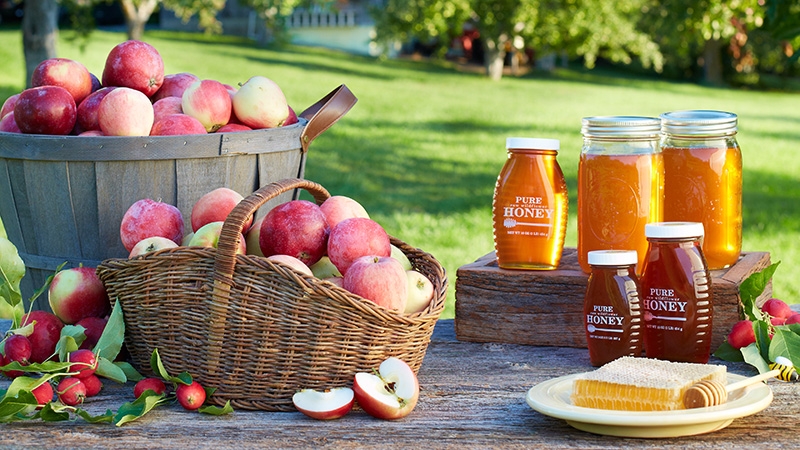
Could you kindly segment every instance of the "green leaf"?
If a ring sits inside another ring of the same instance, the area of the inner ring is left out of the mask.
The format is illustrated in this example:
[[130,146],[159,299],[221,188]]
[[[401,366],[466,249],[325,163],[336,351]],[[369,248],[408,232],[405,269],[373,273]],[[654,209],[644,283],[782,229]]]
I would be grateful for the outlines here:
[[119,383],[127,383],[127,376],[124,370],[113,362],[106,358],[101,356],[97,356],[98,363],[97,368],[95,373],[100,376],[110,379]]
[[743,362],[744,359],[740,350],[733,347],[726,341],[721,344],[714,353],[714,356],[726,361],[737,362]]
[[754,343],[741,349],[742,354],[744,361],[758,369],[759,373],[763,373],[770,370],[768,364],[764,359],[761,354],[756,344]]
[[136,370],[130,363],[123,361],[115,361],[114,364],[120,368],[124,372],[126,377],[128,381],[139,381],[146,378]]
[[770,326],[765,320],[760,320],[755,322],[754,323],[754,328],[756,339],[756,343],[763,360],[769,361],[769,348],[771,344]]
[[183,372],[175,376],[171,376],[164,367],[157,349],[155,349],[151,355],[151,370],[163,379],[176,384],[184,384],[188,385],[192,383],[193,380],[191,376],[188,372]]
[[31,392],[43,383],[48,381],[56,375],[51,374],[50,375],[46,375],[39,378],[35,378],[28,376],[22,376],[15,378],[9,386],[6,393],[7,396],[15,396],[21,392]]
[[113,423],[117,426],[133,421],[143,416],[157,406],[168,402],[169,401],[164,394],[156,394],[151,391],[149,396],[147,391],[133,402],[127,402],[120,407],[113,419]]
[[80,343],[76,341],[73,335],[69,334],[73,331],[72,329],[66,331],[68,334],[64,334],[63,330],[68,326],[66,326],[62,329],[62,333],[56,345],[56,353],[61,361],[68,361],[69,352],[70,353],[75,351],[79,349]]
[[113,423],[115,415],[113,411],[108,410],[103,414],[94,416],[85,410],[79,408],[74,412],[85,421],[89,423]]
[[774,362],[776,357],[783,356],[791,360],[793,365],[800,368],[800,335],[794,333],[784,327],[776,327],[772,342],[769,348],[769,360]]
[[780,262],[776,262],[762,270],[752,274],[742,282],[739,289],[744,311],[745,317],[752,321],[760,320],[762,315],[756,304],[756,300],[764,291],[772,277]]
[[52,275],[48,276],[43,285],[38,289],[34,293],[28,301],[32,304],[40,296],[49,289],[49,287],[57,273],[60,272],[67,263],[66,261],[58,266]]
[[28,415],[36,410],[38,403],[35,397],[30,391],[25,390],[21,390],[12,395],[6,394],[0,401],[0,422],[10,422],[18,420],[29,419]]
[[123,318],[123,313],[121,308],[121,304],[118,300],[115,304],[111,314],[102,334],[94,348],[95,354],[113,361],[118,355],[123,345],[125,330],[125,326]]
[[230,404],[230,401],[227,401],[225,405],[221,408],[217,406],[211,405],[207,406],[203,406],[197,410],[201,413],[219,416],[219,415],[223,415],[235,412]]
[[37,415],[39,418],[45,422],[55,422],[69,420],[70,418],[68,407],[57,402],[49,402],[43,406]]

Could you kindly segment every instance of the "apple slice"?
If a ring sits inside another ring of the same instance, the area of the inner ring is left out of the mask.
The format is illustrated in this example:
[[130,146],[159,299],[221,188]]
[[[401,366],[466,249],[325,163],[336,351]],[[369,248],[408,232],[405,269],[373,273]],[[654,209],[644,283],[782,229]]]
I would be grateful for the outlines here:
[[416,405],[419,395],[419,385],[416,375],[407,363],[396,357],[390,357],[381,363],[376,374],[362,372],[355,375],[353,390],[356,400],[362,409],[373,417],[389,420],[399,419],[408,415]]
[[354,391],[347,387],[340,387],[323,391],[319,391],[311,389],[300,390],[294,394],[292,400],[297,410],[310,417],[321,420],[328,420],[337,419],[348,413],[352,408],[354,404]]

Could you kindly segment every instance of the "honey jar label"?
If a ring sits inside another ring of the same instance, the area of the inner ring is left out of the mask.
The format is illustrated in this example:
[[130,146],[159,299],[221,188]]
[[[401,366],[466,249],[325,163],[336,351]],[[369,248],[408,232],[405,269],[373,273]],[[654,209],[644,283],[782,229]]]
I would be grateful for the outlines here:
[[543,197],[520,196],[516,196],[513,203],[502,206],[503,218],[503,225],[508,235],[517,235],[541,237],[549,237],[552,229],[553,221],[553,214],[554,210],[548,206]]

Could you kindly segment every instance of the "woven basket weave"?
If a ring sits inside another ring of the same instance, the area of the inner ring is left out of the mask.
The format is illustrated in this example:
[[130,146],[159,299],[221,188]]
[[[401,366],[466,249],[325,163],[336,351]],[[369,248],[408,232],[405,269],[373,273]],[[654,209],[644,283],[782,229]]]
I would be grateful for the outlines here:
[[109,259],[99,264],[97,271],[112,300],[121,302],[126,328],[125,340],[133,363],[141,372],[150,373],[150,355],[157,348],[167,372],[175,374],[187,371],[204,386],[218,388],[209,401],[220,406],[229,400],[234,407],[242,409],[277,411],[293,410],[292,395],[299,389],[324,389],[351,385],[355,373],[375,369],[386,357],[395,356],[407,362],[415,372],[419,370],[435,324],[443,309],[447,286],[445,270],[431,255],[391,237],[392,242],[407,255],[414,268],[427,276],[434,284],[434,299],[425,311],[411,315],[393,312],[320,279],[306,276],[284,265],[253,255],[235,255],[243,224],[261,205],[281,193],[298,188],[307,190],[320,205],[330,194],[317,183],[300,179],[287,179],[265,186],[243,200],[225,220],[218,248],[183,247],[162,250],[132,259]]

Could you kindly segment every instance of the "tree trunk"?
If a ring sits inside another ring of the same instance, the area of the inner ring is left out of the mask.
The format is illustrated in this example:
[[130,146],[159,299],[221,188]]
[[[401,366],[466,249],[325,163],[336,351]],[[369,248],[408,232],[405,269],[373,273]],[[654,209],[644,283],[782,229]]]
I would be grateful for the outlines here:
[[705,42],[703,53],[703,70],[705,83],[713,85],[719,85],[723,84],[722,41],[712,39]]
[[503,74],[504,60],[505,53],[502,49],[502,45],[492,39],[485,38],[483,39],[484,47],[484,63],[487,74],[491,80],[497,81],[501,79]]
[[26,68],[26,87],[30,87],[31,76],[36,66],[44,60],[56,57],[56,43],[58,32],[58,19],[59,3],[55,0],[25,0],[24,13],[22,22],[23,46]]
[[120,0],[120,4],[125,18],[127,36],[129,40],[141,40],[143,35],[145,26],[150,17],[158,4],[158,0],[143,0],[137,4],[132,0]]

